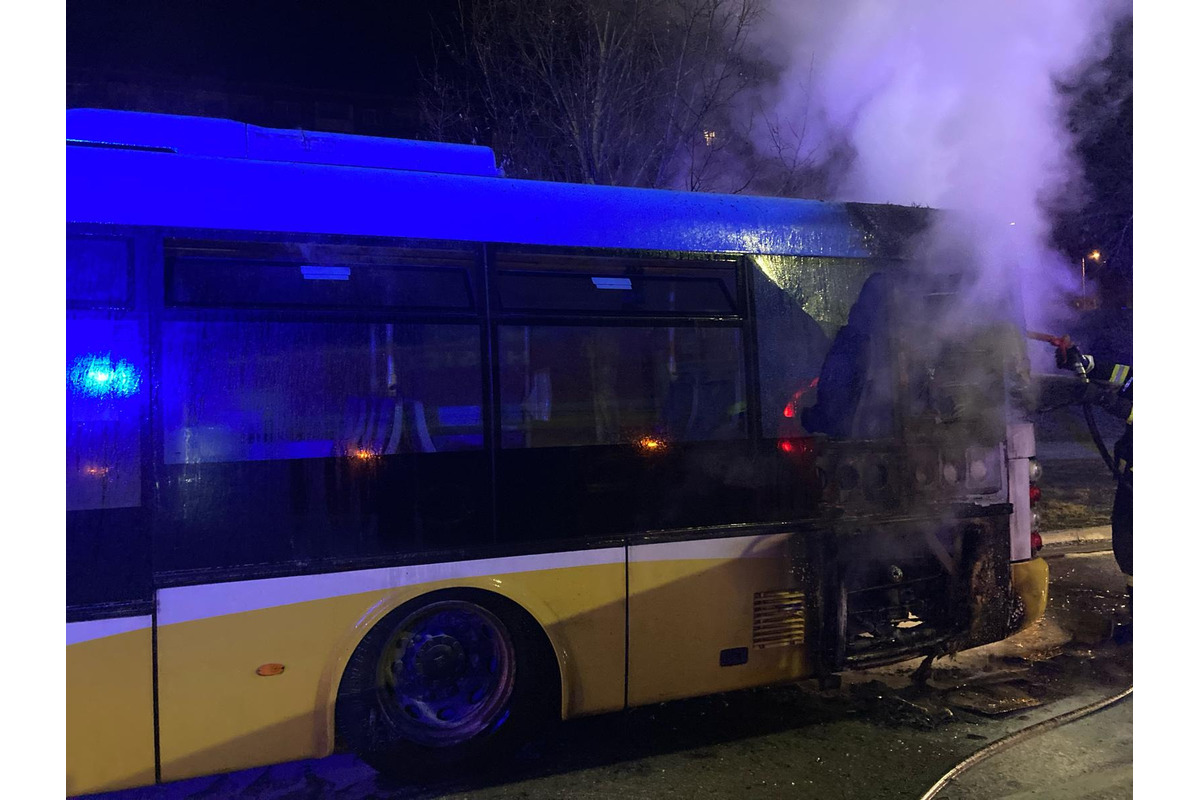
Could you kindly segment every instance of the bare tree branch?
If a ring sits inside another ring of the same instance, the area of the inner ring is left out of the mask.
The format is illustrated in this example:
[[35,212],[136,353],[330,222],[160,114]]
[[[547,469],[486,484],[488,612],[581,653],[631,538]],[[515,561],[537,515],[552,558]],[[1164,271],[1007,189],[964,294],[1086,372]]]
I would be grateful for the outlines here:
[[779,141],[765,149],[754,144],[761,108],[751,100],[764,76],[749,40],[763,13],[762,0],[460,0],[457,29],[444,32],[446,63],[426,79],[422,115],[430,135],[481,138],[496,149],[507,172],[512,176],[576,182],[723,191],[800,186],[805,180],[780,177],[802,173],[811,163],[802,153],[802,131],[785,148],[778,128],[765,127]]

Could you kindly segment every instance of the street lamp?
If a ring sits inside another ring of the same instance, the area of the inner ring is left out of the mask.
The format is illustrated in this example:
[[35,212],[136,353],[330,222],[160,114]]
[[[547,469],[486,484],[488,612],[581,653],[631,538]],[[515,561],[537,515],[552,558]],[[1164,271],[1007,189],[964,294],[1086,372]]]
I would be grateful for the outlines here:
[[1098,263],[1102,257],[1101,253],[1097,248],[1088,254],[1085,258],[1081,258],[1081,292],[1086,292],[1086,260],[1089,259]]

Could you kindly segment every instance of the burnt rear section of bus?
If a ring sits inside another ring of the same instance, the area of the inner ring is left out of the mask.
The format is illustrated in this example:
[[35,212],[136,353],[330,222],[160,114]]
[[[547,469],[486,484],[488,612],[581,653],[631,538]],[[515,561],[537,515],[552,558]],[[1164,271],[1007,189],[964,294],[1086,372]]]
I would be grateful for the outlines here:
[[[813,462],[820,486],[819,523],[795,541],[794,561],[809,602],[820,671],[828,672],[923,654],[945,653],[1000,639],[1009,633],[1015,609],[1009,572],[1010,534],[1005,442],[1022,350],[1012,310],[998,302],[991,316],[963,319],[967,294],[976,290],[969,271],[916,262],[842,261],[776,257],[760,261],[761,274],[771,281],[767,291],[800,298],[830,336],[813,379],[806,383],[806,369],[793,367],[776,390],[769,375],[763,379],[764,411],[787,397],[779,429],[796,431],[801,438],[781,441]],[[820,293],[832,280],[844,291]]]
[[889,524],[846,524],[811,533],[796,542],[812,618],[816,620],[814,649],[820,671],[827,673],[901,660],[919,655],[951,653],[1007,636],[1014,601],[1009,574],[1007,517],[1001,506],[987,516],[972,516],[957,520],[935,519],[896,521]]

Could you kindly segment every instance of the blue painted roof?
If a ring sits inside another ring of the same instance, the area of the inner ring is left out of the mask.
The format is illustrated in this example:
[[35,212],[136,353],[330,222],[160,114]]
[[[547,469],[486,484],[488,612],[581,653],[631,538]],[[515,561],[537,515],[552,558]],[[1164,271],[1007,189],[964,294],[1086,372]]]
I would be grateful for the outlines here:
[[[408,144],[475,152],[489,149],[354,136],[259,129],[229,121],[139,113],[135,112],[68,112],[68,138],[118,145],[113,147],[69,146],[67,150],[67,222],[459,240],[483,242],[663,250],[860,257],[878,255],[881,238],[864,210],[888,208],[801,200],[515,180],[436,169],[437,159],[424,160],[425,170],[402,166]],[[323,160],[296,146],[298,140],[316,135],[329,143]],[[372,162],[353,165],[329,163],[340,147],[346,161]],[[262,147],[245,143],[261,134]]]
[[349,166],[356,166],[495,177],[500,175],[492,150],[488,147],[296,130],[271,129],[222,119],[97,109],[73,109],[67,111],[66,138],[71,141],[171,150],[178,154]]

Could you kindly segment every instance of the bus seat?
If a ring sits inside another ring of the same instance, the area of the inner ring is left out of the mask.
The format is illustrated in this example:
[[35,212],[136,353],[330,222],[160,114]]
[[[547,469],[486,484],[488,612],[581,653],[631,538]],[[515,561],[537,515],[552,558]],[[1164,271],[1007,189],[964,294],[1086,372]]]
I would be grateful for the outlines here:
[[414,432],[416,435],[415,449],[420,452],[438,452],[429,434],[424,405],[421,401],[411,401],[414,420]]

